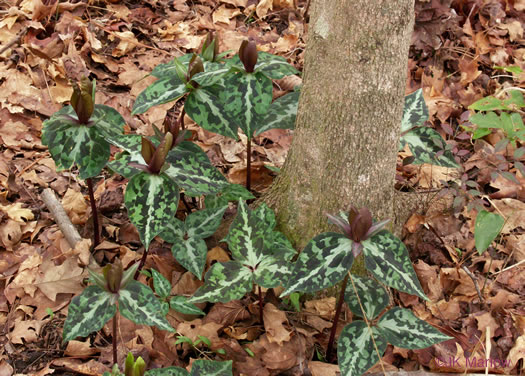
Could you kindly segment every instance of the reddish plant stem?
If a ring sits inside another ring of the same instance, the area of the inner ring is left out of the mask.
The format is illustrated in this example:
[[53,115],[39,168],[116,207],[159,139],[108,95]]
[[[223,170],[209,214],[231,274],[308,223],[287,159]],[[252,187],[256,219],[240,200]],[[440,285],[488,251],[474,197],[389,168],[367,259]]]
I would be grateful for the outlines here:
[[86,181],[88,187],[90,202],[92,213],[93,218],[94,234],[94,248],[96,248],[100,243],[100,237],[98,217],[98,213],[95,200],[94,195],[93,183],[92,178],[87,178]]
[[139,265],[135,273],[134,278],[136,280],[137,280],[141,270],[145,264],[146,259],[148,251],[149,250],[145,249]]
[[247,144],[247,165],[246,184],[246,189],[249,191],[251,191],[251,139],[248,139]]
[[335,336],[337,328],[338,321],[342,310],[342,306],[344,299],[344,295],[349,276],[348,272],[345,277],[341,286],[341,290],[339,298],[337,305],[333,323],[331,330],[329,339],[326,352],[326,360],[331,362],[331,354],[334,346]]
[[263,302],[262,291],[260,286],[258,286],[259,303],[260,313],[260,320],[262,325],[264,326],[263,315]]
[[184,117],[185,115],[185,108],[183,107],[180,115],[179,120],[180,129],[183,130],[185,129]]
[[113,318],[113,335],[112,339],[113,353],[113,364],[117,364],[118,361],[117,356],[117,325],[118,309],[114,317]]

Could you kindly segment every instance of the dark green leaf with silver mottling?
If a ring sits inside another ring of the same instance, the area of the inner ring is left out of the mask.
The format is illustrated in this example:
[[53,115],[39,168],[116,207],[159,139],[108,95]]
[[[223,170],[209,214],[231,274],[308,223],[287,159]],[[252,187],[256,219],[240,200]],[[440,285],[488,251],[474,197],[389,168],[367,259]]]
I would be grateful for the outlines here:
[[202,279],[202,275],[206,262],[206,257],[208,249],[204,240],[197,237],[191,237],[187,239],[182,238],[173,243],[171,250],[174,258],[186,269],[196,276],[199,280]]
[[425,295],[414,270],[408,254],[408,251],[402,241],[388,231],[381,231],[372,237],[362,242],[363,246],[363,253],[365,257],[365,265],[375,278],[386,285],[409,294],[416,295],[426,300],[429,300]]
[[190,374],[188,371],[182,368],[174,366],[169,367],[154,369],[149,370],[144,373],[144,376],[189,376]]
[[215,84],[219,81],[223,79],[224,75],[228,73],[231,69],[231,67],[227,65],[223,64],[211,63],[207,62],[205,65],[205,71],[197,74],[192,77],[192,81],[194,81],[198,83],[200,87],[205,87],[210,86]]
[[49,151],[55,162],[58,171],[62,170],[69,169],[75,164],[79,167],[79,178],[84,179],[98,175],[109,159],[110,153],[110,146],[99,129],[91,125],[78,124],[76,121],[76,115],[71,106],[67,106],[56,113],[49,119],[44,122],[42,133],[42,143],[48,146]]
[[220,208],[207,208],[194,212],[187,217],[185,221],[185,226],[188,237],[196,237],[204,239],[213,235],[221,223],[223,215],[227,207],[226,205]]
[[225,110],[237,123],[249,139],[253,138],[254,133],[257,128],[257,119],[266,115],[271,104],[273,91],[272,82],[269,78],[262,74],[253,74],[242,71],[232,73],[225,77],[223,81],[224,89],[220,93],[219,98],[223,105]]
[[423,96],[422,89],[419,89],[409,95],[405,96],[405,101],[404,105],[402,121],[401,126],[401,132],[405,132],[416,126],[422,125],[422,124],[429,119],[429,111]]
[[288,75],[298,74],[300,72],[287,62],[285,58],[264,52],[258,52],[258,58],[257,63],[255,66],[255,71],[260,72],[272,79],[280,79]]
[[166,226],[160,234],[161,238],[166,241],[173,244],[179,241],[184,238],[185,230],[184,223],[176,218],[174,216],[170,223],[166,225]]
[[191,376],[232,376],[232,361],[216,361],[200,359],[195,361],[194,361],[192,365]]
[[[173,61],[163,64],[159,64],[155,67],[151,73],[151,75],[159,79],[164,78],[177,77],[176,66]],[[182,56],[175,58],[182,64],[187,67],[193,55],[193,54],[189,53]]]
[[[368,320],[374,319],[389,305],[389,297],[387,291],[376,281],[370,278],[352,275],[352,279],[358,292],[360,300]],[[351,311],[356,315],[360,317],[364,317],[353,287],[351,282],[349,282],[346,288],[344,298]]]
[[230,227],[228,234],[223,241],[227,242],[234,258],[251,267],[255,268],[259,262],[263,259],[264,243],[264,239],[271,230],[266,223],[260,220],[247,206],[244,201],[240,200],[237,214]]
[[284,259],[280,259],[276,257],[269,256],[265,256],[255,269],[253,274],[254,282],[264,288],[273,288],[285,283],[290,275],[289,262]]
[[443,334],[426,322],[418,318],[409,310],[398,307],[394,307],[382,316],[377,325],[377,329],[386,340],[393,345],[401,348],[412,349],[422,349],[453,338]]
[[293,129],[295,126],[298,104],[300,93],[299,91],[294,91],[277,99],[271,104],[267,113],[263,117],[258,119],[256,127],[257,129],[256,136],[271,129]]
[[173,76],[168,78],[159,79],[149,86],[137,96],[133,106],[132,115],[140,114],[145,112],[150,108],[154,106],[170,102],[178,99],[188,92],[187,86],[177,76]]
[[[339,365],[342,375],[361,375],[378,362],[386,350],[387,344],[386,340],[379,335],[375,327],[369,329],[364,321],[356,321],[345,326],[338,339],[337,352]],[[380,355],[379,358],[370,332],[372,332],[374,340]]]
[[280,296],[287,295],[295,291],[308,292],[315,292],[334,285],[344,278],[347,272],[351,267],[354,259],[351,251],[352,241],[341,234],[331,232],[327,232],[317,236],[308,243],[293,266],[291,274],[288,281],[285,285],[286,289]]
[[118,299],[119,305],[119,311],[121,315],[137,324],[156,326],[161,329],[173,332],[175,331],[164,316],[161,304],[155,297],[152,290],[142,283],[132,280],[125,288],[120,290]]
[[163,174],[158,175],[141,172],[131,178],[127,186],[124,199],[130,221],[134,224],[138,231],[144,245],[147,250],[154,237],[161,233],[170,222],[175,215],[178,207],[179,193],[179,189],[167,175]]
[[235,261],[230,261],[223,263],[219,262],[214,264],[206,274],[205,279],[205,284],[196,291],[193,297],[187,300],[192,303],[196,303],[208,301],[211,302],[220,302],[225,303],[234,300],[242,298],[246,293],[252,289],[253,283],[252,273],[248,268],[239,262]]
[[80,295],[76,296],[72,299],[68,309],[68,315],[64,324],[63,331],[63,343],[67,342],[79,336],[85,337],[91,333],[100,330],[115,314],[117,309],[115,296],[98,287],[93,285],[86,288]]
[[182,296],[173,296],[170,301],[170,307],[178,312],[185,314],[196,315],[205,315],[205,313],[200,309],[193,304],[188,302],[186,297]]
[[205,153],[201,152],[197,153],[182,151],[176,148],[169,153],[166,159],[170,166],[164,171],[166,175],[170,176],[180,187],[194,195],[211,194],[219,192],[222,188],[228,184],[227,180],[224,177],[210,162]]
[[111,107],[104,105],[96,105],[89,121],[92,122],[94,127],[112,144],[111,140],[122,137],[125,121],[118,111]]
[[255,198],[245,187],[239,184],[229,184],[222,189],[221,192],[216,195],[209,195],[205,197],[205,206],[208,208],[216,208],[226,206],[230,201],[247,200]]
[[201,127],[211,132],[217,133],[230,138],[237,139],[237,131],[238,125],[233,119],[225,110],[217,97],[209,91],[204,88],[200,88],[192,91],[185,101],[185,110],[189,117],[197,123]]
[[153,279],[153,283],[154,289],[158,296],[162,298],[166,298],[170,295],[171,289],[171,284],[161,273],[154,269],[151,269],[151,271]]
[[113,138],[109,141],[114,145],[124,150],[124,151],[115,155],[115,159],[108,163],[108,167],[114,171],[128,179],[140,172],[141,170],[130,166],[129,163],[135,163],[144,165],[146,164],[141,153],[142,136],[138,135],[123,135],[117,138]]
[[277,231],[272,232],[273,243],[270,247],[269,252],[270,254],[279,259],[288,261],[292,259],[297,253],[290,242],[285,235]]
[[[445,150],[447,146],[441,135],[431,128],[427,127],[419,127],[414,129],[403,135],[400,139],[401,148],[404,148],[407,143],[408,145],[415,159],[414,159],[413,164],[420,164],[427,163],[439,166],[446,167],[455,168],[459,167],[454,158],[450,150]],[[436,153],[443,151],[444,149],[444,153],[438,157]]]

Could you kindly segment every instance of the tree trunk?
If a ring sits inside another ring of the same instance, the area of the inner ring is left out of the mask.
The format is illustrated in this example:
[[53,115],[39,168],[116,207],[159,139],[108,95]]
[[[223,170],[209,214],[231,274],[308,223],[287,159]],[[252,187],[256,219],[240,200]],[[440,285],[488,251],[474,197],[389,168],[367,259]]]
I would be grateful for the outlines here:
[[280,227],[298,249],[302,249],[313,236],[330,228],[324,213],[336,213],[340,210],[348,210],[350,205],[367,206],[376,219],[393,218],[395,169],[404,98],[409,44],[413,26],[413,0],[312,0],[304,73],[304,85],[301,94],[294,138],[283,169],[263,200],[275,209]]

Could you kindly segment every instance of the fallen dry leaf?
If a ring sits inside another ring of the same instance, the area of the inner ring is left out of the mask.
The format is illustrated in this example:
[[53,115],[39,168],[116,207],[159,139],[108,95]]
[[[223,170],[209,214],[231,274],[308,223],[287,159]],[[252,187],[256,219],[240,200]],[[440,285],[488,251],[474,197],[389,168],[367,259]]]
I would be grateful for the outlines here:
[[285,328],[284,324],[288,324],[288,321],[286,315],[283,311],[278,310],[273,304],[267,303],[264,307],[263,311],[263,315],[264,325],[267,337],[269,342],[276,343],[280,345],[284,342],[289,341],[291,337],[291,332],[289,329]]

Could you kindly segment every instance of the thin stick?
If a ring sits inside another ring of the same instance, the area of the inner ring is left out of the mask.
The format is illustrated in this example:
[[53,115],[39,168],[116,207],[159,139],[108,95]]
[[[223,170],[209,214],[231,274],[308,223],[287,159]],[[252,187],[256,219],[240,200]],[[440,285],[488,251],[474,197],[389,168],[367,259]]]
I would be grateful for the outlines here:
[[247,142],[247,166],[246,185],[246,189],[249,191],[251,191],[251,139],[249,138]]
[[341,286],[341,291],[337,305],[333,323],[327,347],[326,354],[326,360],[330,361],[333,348],[338,321],[342,310],[342,304],[344,300],[344,294],[348,280],[349,276],[348,273],[345,277]]
[[0,55],[3,54],[3,53],[14,45],[19,43],[26,33],[28,29],[28,27],[24,27],[18,34],[18,35],[0,49]]
[[477,293],[481,303],[483,303],[483,299],[480,291],[476,280],[475,277],[466,266],[460,266],[471,279],[473,282]]
[[76,244],[82,240],[82,238],[74,226],[71,221],[60,202],[59,202],[54,193],[51,189],[47,188],[42,192],[40,196],[42,200],[48,209],[71,248],[75,248]]
[[262,291],[260,285],[258,285],[259,304],[260,312],[260,320],[262,325],[264,326],[263,315],[263,308]]
[[118,309],[114,317],[113,318],[113,335],[112,339],[113,353],[113,364],[117,364],[118,361],[117,356],[117,325]]
[[99,228],[98,213],[95,200],[93,187],[93,183],[92,178],[87,178],[86,180],[88,188],[90,200],[91,209],[92,211],[94,231],[94,248],[96,248],[100,243],[100,235]]

